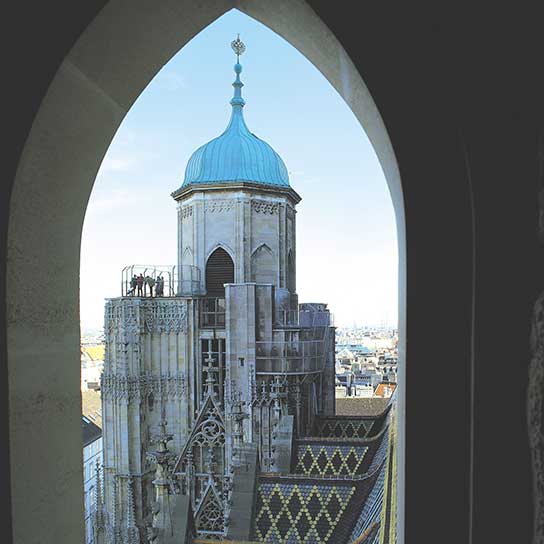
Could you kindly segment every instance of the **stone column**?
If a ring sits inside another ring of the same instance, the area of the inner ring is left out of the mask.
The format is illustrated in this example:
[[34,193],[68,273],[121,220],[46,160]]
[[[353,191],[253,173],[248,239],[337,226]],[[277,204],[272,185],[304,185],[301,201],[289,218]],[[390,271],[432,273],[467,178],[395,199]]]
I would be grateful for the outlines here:
[[[229,368],[229,378],[241,396],[240,400],[246,403],[247,410],[249,408],[251,383],[250,368],[255,365],[256,317],[255,303],[256,299],[256,284],[229,284],[226,289],[226,361]],[[246,420],[244,424],[244,435],[250,437],[249,429],[250,423]]]

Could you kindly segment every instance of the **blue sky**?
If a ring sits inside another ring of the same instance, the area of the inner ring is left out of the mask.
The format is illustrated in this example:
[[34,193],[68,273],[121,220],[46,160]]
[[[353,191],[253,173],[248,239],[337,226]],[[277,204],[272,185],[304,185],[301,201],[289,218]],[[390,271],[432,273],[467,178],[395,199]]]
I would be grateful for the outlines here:
[[395,325],[397,317],[397,251],[394,212],[384,176],[373,149],[362,128],[344,101],[314,66],[282,38],[263,25],[234,9],[206,28],[166,64],[139,97],[120,126],[102,163],[88,206],[83,230],[81,256],[81,320],[83,329],[102,327],[104,298],[120,295],[121,268],[129,264],[176,264],[176,206],[169,194],[181,185],[186,164],[193,151],[222,132],[229,121],[235,58],[229,43],[239,34],[248,49],[241,58],[245,119],[250,130],[273,147],[283,159],[290,174],[291,185],[302,197],[297,216],[297,289],[300,302],[328,302],[338,326],[376,324],[385,319]]

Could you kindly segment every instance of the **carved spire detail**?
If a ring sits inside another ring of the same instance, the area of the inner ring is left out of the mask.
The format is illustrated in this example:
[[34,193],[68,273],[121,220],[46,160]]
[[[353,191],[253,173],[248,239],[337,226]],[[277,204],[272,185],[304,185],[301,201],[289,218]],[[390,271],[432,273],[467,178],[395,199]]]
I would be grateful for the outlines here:
[[138,528],[136,525],[136,518],[134,498],[132,486],[134,482],[130,476],[127,480],[127,501],[126,530],[124,544],[140,544],[140,537]]

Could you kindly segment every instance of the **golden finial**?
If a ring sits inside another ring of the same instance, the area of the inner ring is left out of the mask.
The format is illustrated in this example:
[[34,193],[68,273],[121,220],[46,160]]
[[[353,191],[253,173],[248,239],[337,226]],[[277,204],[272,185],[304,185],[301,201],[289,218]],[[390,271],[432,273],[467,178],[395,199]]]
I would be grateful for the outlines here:
[[238,34],[236,39],[231,42],[231,46],[233,50],[237,56],[237,61],[239,61],[239,56],[245,52],[246,48],[245,44],[241,41]]

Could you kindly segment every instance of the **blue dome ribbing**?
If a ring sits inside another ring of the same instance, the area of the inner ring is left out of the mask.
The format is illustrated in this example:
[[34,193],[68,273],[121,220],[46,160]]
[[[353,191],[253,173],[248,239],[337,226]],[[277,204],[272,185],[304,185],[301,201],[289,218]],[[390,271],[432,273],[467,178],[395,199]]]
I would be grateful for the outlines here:
[[230,121],[225,131],[218,137],[197,149],[190,158],[186,168],[184,181],[181,188],[194,184],[207,184],[243,181],[285,187],[289,187],[289,179],[286,167],[279,155],[273,150],[271,146],[250,132],[245,123],[242,110],[245,103],[241,95],[243,84],[239,78],[243,67],[237,62],[234,67],[236,78],[233,84],[235,94],[230,102],[232,106],[232,113]]

